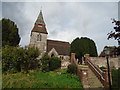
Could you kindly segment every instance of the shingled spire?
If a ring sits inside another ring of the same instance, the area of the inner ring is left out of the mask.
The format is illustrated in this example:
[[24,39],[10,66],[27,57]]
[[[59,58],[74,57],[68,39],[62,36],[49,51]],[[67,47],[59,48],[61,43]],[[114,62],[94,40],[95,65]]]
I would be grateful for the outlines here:
[[46,28],[45,24],[42,13],[42,11],[41,9],[38,17],[36,21],[33,29],[32,32],[36,32],[48,34]]
[[42,11],[41,9],[38,17],[35,23],[36,24],[45,25],[43,18]]

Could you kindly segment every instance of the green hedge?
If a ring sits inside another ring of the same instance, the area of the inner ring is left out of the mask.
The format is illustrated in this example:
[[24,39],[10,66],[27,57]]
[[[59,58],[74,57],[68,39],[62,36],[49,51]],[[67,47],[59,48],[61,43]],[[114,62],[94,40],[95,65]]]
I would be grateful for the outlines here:
[[49,68],[50,70],[54,70],[61,67],[61,62],[60,58],[56,57],[51,57],[50,60],[49,64]]
[[99,68],[102,70],[107,69],[107,68],[103,66]]
[[68,67],[67,72],[69,73],[76,74],[77,72],[77,66],[74,64],[69,64]]
[[52,71],[61,67],[61,59],[57,57],[50,57],[46,55],[42,57],[42,63],[41,68],[42,66],[42,71]]
[[120,69],[116,70],[112,70],[112,90],[120,90]]

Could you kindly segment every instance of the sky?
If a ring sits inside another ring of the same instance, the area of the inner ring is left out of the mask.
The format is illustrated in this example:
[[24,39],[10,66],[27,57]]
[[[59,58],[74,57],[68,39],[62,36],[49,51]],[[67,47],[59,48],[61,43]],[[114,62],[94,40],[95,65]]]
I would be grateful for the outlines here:
[[42,9],[42,11],[44,19],[48,33],[48,39],[64,41],[67,41],[71,43],[75,38],[80,37],[87,37],[93,40],[97,46],[98,54],[103,50],[104,46],[116,46],[119,44],[113,39],[107,40],[107,34],[111,31],[113,31],[114,24],[112,22],[111,18],[119,19],[118,18],[118,3],[116,2],[2,2],[2,5],[0,4],[2,7],[2,18],[8,18],[15,22],[17,25],[19,29],[19,34],[21,38],[20,45],[23,46],[29,45],[30,39],[31,29],[32,31],[35,22],[38,16],[41,9]]

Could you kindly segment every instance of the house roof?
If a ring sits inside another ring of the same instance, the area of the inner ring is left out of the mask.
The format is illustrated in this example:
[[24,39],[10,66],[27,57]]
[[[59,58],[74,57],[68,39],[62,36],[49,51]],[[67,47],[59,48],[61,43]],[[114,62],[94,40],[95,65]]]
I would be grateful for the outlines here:
[[[116,55],[116,57],[118,53],[116,47],[114,46],[110,46],[108,47],[110,51],[110,52],[109,56],[112,57]],[[100,57],[105,57],[106,55],[105,54],[105,50],[104,50],[100,53]]]
[[54,40],[47,40],[47,52],[48,52],[53,48],[56,50],[59,55],[70,55],[70,46],[69,42],[60,41]]

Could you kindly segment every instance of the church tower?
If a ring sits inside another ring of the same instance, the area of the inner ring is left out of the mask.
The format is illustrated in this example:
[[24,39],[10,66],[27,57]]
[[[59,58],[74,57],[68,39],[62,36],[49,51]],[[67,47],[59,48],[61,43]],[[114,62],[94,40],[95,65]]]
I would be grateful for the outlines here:
[[47,32],[45,23],[43,17],[41,9],[38,17],[31,32],[30,42],[29,46],[32,47],[37,47],[40,51],[42,55],[46,52],[47,48],[47,35],[48,33]]

